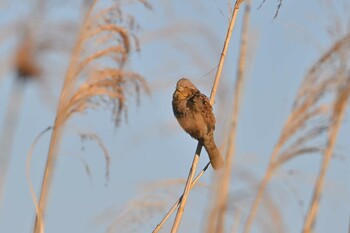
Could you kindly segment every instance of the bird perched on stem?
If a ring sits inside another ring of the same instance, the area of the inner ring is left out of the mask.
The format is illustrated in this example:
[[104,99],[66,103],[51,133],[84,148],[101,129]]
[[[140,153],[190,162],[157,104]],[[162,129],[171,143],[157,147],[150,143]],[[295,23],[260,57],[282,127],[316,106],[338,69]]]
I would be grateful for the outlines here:
[[189,135],[199,141],[205,148],[209,156],[212,167],[216,170],[222,168],[224,164],[224,162],[220,154],[214,141],[215,118],[208,98],[197,89],[192,82],[185,78],[182,78],[177,82],[176,89],[173,95],[172,105],[174,114],[180,125]]

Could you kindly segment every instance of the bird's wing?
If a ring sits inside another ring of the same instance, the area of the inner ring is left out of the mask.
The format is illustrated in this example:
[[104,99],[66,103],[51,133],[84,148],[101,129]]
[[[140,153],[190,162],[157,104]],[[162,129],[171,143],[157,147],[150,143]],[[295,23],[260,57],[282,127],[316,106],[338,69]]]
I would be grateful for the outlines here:
[[193,95],[193,97],[188,101],[192,104],[190,104],[193,111],[201,114],[207,124],[207,126],[209,130],[210,131],[215,129],[215,117],[213,113],[212,106],[211,106],[208,98],[203,94],[199,92],[198,92]]

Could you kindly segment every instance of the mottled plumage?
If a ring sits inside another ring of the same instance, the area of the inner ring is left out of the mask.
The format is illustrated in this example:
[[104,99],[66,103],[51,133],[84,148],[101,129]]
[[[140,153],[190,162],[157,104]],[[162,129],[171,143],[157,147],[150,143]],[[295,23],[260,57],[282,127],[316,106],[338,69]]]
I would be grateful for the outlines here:
[[172,105],[174,114],[182,128],[191,136],[203,144],[209,156],[212,165],[214,169],[219,169],[223,166],[224,162],[215,144],[214,140],[215,118],[208,98],[197,89],[188,79],[182,78],[177,82],[176,89],[173,95]]

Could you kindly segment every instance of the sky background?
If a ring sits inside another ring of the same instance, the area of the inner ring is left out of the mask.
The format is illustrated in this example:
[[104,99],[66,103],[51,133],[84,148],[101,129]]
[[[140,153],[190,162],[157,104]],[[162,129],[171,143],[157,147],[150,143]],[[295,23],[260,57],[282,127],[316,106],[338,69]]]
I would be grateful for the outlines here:
[[[151,232],[181,193],[196,147],[196,141],[184,133],[173,116],[171,101],[176,82],[182,77],[189,77],[202,92],[209,96],[227,29],[229,12],[227,1],[162,1],[152,0],[153,11],[140,6],[129,6],[124,10],[134,15],[140,26],[141,52],[133,54],[127,66],[145,77],[152,91],[151,95],[142,94],[139,107],[132,93],[128,103],[128,115],[116,129],[110,111],[98,109],[75,115],[66,123],[45,218],[46,233],[106,232],[111,225],[115,232]],[[232,223],[238,209],[242,209],[242,219],[249,209],[247,205],[254,196],[251,180],[259,181],[263,175],[272,150],[290,110],[300,84],[307,70],[330,45],[334,38],[327,35],[327,29],[335,20],[324,1],[284,1],[277,18],[273,19],[278,1],[269,0],[258,10],[261,0],[252,3],[249,39],[248,66],[238,127],[237,142],[237,153],[234,166],[232,192],[237,198],[229,212],[228,222]],[[50,55],[44,60],[48,81],[44,85],[38,81],[29,83],[24,90],[23,106],[20,111],[11,161],[5,185],[5,191],[0,210],[0,233],[31,233],[34,220],[34,207],[26,177],[26,165],[27,153],[36,136],[47,127],[53,125],[57,103],[69,58],[69,48]],[[311,195],[321,158],[318,154],[295,159],[279,169],[267,190],[282,213],[286,232],[300,232]],[[315,232],[348,232],[350,209],[349,117],[345,117],[344,124],[337,143],[337,155],[331,162],[322,199]],[[234,30],[214,108],[217,120],[215,137],[219,148],[224,146],[232,99],[242,15],[241,10]],[[211,195],[210,191],[214,173],[210,167],[201,180],[201,185],[191,193],[179,232],[204,232]],[[0,62],[11,58],[20,34],[16,29],[8,32],[4,28],[14,28],[13,23],[21,24],[26,21],[31,5],[26,1],[1,1],[0,6],[0,27],[4,29],[0,39]],[[64,21],[78,21],[81,17],[80,3],[76,1],[63,1],[59,3],[52,0],[44,23]],[[31,162],[31,181],[38,195],[51,133],[42,136],[35,148]],[[4,75],[0,78],[0,122],[2,122],[14,83],[15,72],[1,66]],[[95,132],[100,136],[112,157],[108,182],[105,177],[105,162],[101,149],[93,142],[80,140],[79,133]],[[252,232],[263,232],[265,225],[274,224],[272,219],[258,217]],[[160,201],[162,207],[145,208],[145,201],[154,200]],[[337,8],[341,19],[348,20],[344,6],[340,2]],[[204,167],[208,160],[207,154],[203,151],[198,168]],[[165,226],[163,232],[168,232],[173,221],[172,217]],[[82,159],[90,167],[91,175],[87,175]],[[68,41],[73,41],[73,35],[65,35]]]

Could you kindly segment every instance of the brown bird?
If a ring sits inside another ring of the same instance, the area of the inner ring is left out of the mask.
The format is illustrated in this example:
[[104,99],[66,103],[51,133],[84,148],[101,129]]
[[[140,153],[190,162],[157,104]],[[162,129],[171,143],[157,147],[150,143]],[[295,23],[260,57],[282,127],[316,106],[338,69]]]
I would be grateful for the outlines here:
[[174,114],[182,128],[192,137],[199,141],[205,148],[209,156],[212,167],[216,170],[224,166],[224,162],[220,154],[214,141],[215,118],[208,98],[197,89],[192,82],[185,78],[182,78],[177,82],[176,89],[173,95],[172,105]]

